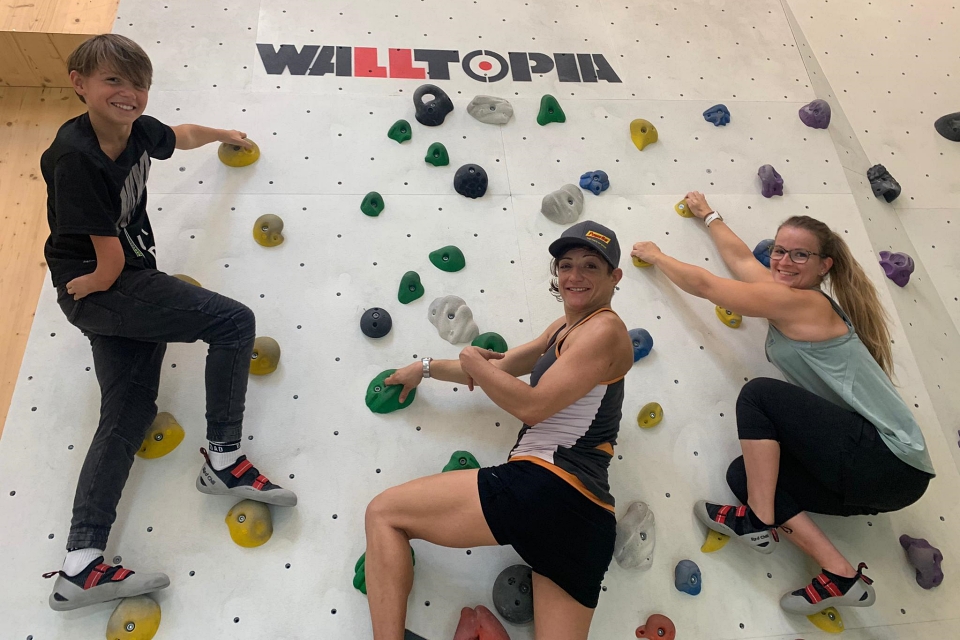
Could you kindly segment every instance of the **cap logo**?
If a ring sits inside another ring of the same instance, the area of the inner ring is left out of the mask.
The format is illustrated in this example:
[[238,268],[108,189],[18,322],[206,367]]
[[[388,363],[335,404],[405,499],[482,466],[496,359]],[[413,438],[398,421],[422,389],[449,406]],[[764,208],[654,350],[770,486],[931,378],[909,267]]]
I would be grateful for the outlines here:
[[596,239],[606,244],[610,244],[611,240],[610,238],[597,232],[591,230],[587,232],[585,237],[589,239]]

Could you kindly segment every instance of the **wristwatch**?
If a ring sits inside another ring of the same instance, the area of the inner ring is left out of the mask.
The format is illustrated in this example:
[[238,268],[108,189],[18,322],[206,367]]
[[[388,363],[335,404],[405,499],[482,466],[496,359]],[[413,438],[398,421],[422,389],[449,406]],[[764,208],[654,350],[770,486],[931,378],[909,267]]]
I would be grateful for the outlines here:
[[722,221],[723,219],[721,215],[717,211],[713,211],[704,218],[705,227],[709,227],[714,221],[718,220]]
[[430,369],[430,364],[433,358],[429,357],[425,357],[421,359],[422,367],[422,378],[431,378]]

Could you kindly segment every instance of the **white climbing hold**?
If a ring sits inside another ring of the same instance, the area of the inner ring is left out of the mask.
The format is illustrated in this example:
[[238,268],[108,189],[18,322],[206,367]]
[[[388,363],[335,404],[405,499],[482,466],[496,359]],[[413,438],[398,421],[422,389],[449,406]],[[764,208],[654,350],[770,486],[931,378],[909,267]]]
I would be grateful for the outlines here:
[[573,184],[568,184],[555,191],[548,194],[543,198],[541,206],[541,213],[550,220],[558,224],[569,224],[577,221],[583,210],[584,198],[582,190]]
[[618,522],[616,528],[617,533],[614,552],[615,559],[622,568],[628,569],[647,570],[652,566],[655,547],[655,515],[646,503],[638,501],[630,504],[625,514]]
[[437,329],[439,336],[453,344],[470,343],[480,334],[479,329],[473,318],[472,312],[463,299],[453,295],[448,295],[434,300],[431,304],[428,311],[428,319]]
[[514,111],[512,106],[506,99],[490,96],[482,95],[478,95],[467,105],[467,112],[478,121],[489,124],[498,125],[506,124],[513,116]]

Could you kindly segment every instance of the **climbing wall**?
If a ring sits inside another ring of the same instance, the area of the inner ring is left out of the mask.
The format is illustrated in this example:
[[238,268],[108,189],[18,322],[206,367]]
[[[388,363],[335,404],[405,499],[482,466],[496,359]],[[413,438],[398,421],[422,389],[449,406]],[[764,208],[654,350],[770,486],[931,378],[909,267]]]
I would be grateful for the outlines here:
[[[428,381],[409,410],[373,415],[362,402],[367,383],[378,373],[422,357],[453,358],[460,350],[440,339],[426,317],[430,300],[453,293],[467,300],[481,331],[497,331],[513,346],[530,339],[563,312],[550,295],[547,245],[564,230],[538,213],[542,196],[596,168],[608,172],[612,187],[598,197],[586,192],[584,215],[616,230],[625,254],[635,240],[654,240],[671,255],[728,275],[702,226],[672,212],[686,190],[702,189],[749,245],[772,235],[781,220],[796,213],[817,216],[842,233],[874,279],[892,313],[899,388],[924,429],[938,475],[921,502],[899,513],[859,519],[817,518],[851,560],[868,562],[879,593],[875,607],[843,612],[849,638],[945,638],[957,628],[960,602],[951,567],[960,553],[960,479],[924,377],[877,259],[860,201],[831,132],[805,128],[795,113],[818,93],[791,26],[800,20],[776,0],[661,2],[413,2],[192,2],[123,0],[115,29],[144,45],[158,70],[148,112],[171,124],[192,122],[246,131],[264,153],[254,166],[235,170],[218,163],[214,147],[181,153],[152,167],[149,211],[156,231],[161,269],[190,277],[255,309],[258,334],[275,337],[284,352],[278,370],[249,384],[244,447],[267,474],[300,494],[297,509],[273,508],[274,537],[255,550],[234,546],[223,520],[234,501],[201,495],[193,488],[203,442],[203,347],[174,344],[167,350],[158,405],[178,417],[188,433],[179,448],[164,458],[135,463],[106,555],[138,570],[166,570],[173,584],[155,597],[164,611],[159,638],[371,638],[366,599],[352,588],[353,564],[364,549],[363,514],[368,500],[387,487],[441,470],[454,450],[469,449],[485,466],[504,460],[520,425],[476,390]],[[821,638],[806,618],[785,615],[776,604],[782,592],[806,584],[815,568],[789,545],[763,558],[734,544],[707,556],[691,507],[698,498],[730,499],[723,472],[738,451],[734,410],[738,390],[750,377],[778,375],[763,357],[764,321],[748,318],[738,331],[720,324],[710,303],[682,294],[654,270],[637,270],[624,261],[625,276],[612,304],[630,328],[645,327],[655,339],[654,351],[628,374],[623,424],[610,477],[621,515],[630,502],[643,499],[657,515],[657,544],[653,566],[645,572],[609,569],[590,638],[629,638],[652,612],[671,616],[681,638]],[[0,588],[5,638],[100,637],[113,605],[57,614],[45,606],[51,584],[39,576],[61,563],[74,484],[96,422],[99,399],[87,341],[61,315],[49,285],[43,292],[0,450],[0,496],[5,522],[0,558],[10,577]],[[491,605],[490,588],[499,570],[520,560],[510,548],[451,550],[416,542],[417,567],[407,626],[430,640],[452,638],[461,606]],[[930,539],[945,555],[945,584],[930,592],[919,588],[896,540],[903,533]],[[416,124],[411,97],[427,71],[457,105],[442,127]],[[479,92],[510,99],[517,115],[504,127],[481,124],[466,114],[465,105]],[[453,172],[463,163],[481,164],[491,177],[487,195],[470,201],[452,191]],[[285,243],[269,250],[252,242],[254,220],[266,212],[283,217]],[[673,567],[682,559],[696,560],[703,572],[703,592],[694,598],[673,588]],[[379,341],[361,335],[358,318],[374,305],[390,311],[395,328]],[[433,268],[426,254],[448,243],[462,248],[468,266],[456,274]],[[759,195],[757,166],[772,163],[786,180],[785,196],[768,200]],[[659,130],[660,141],[640,153],[627,136],[633,118],[648,118]],[[398,281],[408,269],[420,272],[427,294],[407,306],[396,301]],[[565,124],[535,124],[542,94],[555,94],[567,115]],[[657,428],[641,431],[634,421],[641,405],[660,402],[666,416]],[[387,207],[376,219],[360,214],[360,200],[371,189],[382,193]],[[699,114],[717,101],[730,107],[732,123],[716,129]],[[450,167],[433,167],[422,161],[428,145],[439,140],[451,153]],[[398,145],[385,134],[399,117],[413,124],[413,140]],[[533,628],[507,626],[513,640],[533,638]],[[935,280],[947,265],[926,265]]]

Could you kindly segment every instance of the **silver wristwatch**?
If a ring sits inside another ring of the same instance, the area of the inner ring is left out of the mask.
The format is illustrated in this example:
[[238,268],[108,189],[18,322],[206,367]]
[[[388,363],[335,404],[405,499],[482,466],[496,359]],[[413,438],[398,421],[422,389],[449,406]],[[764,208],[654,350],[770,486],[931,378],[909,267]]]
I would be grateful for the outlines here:
[[721,215],[718,212],[714,211],[704,217],[704,222],[706,227],[709,227],[714,221],[718,220],[722,221],[723,219]]
[[425,357],[421,359],[422,367],[422,378],[431,378],[430,371],[430,364],[433,358],[429,357]]

